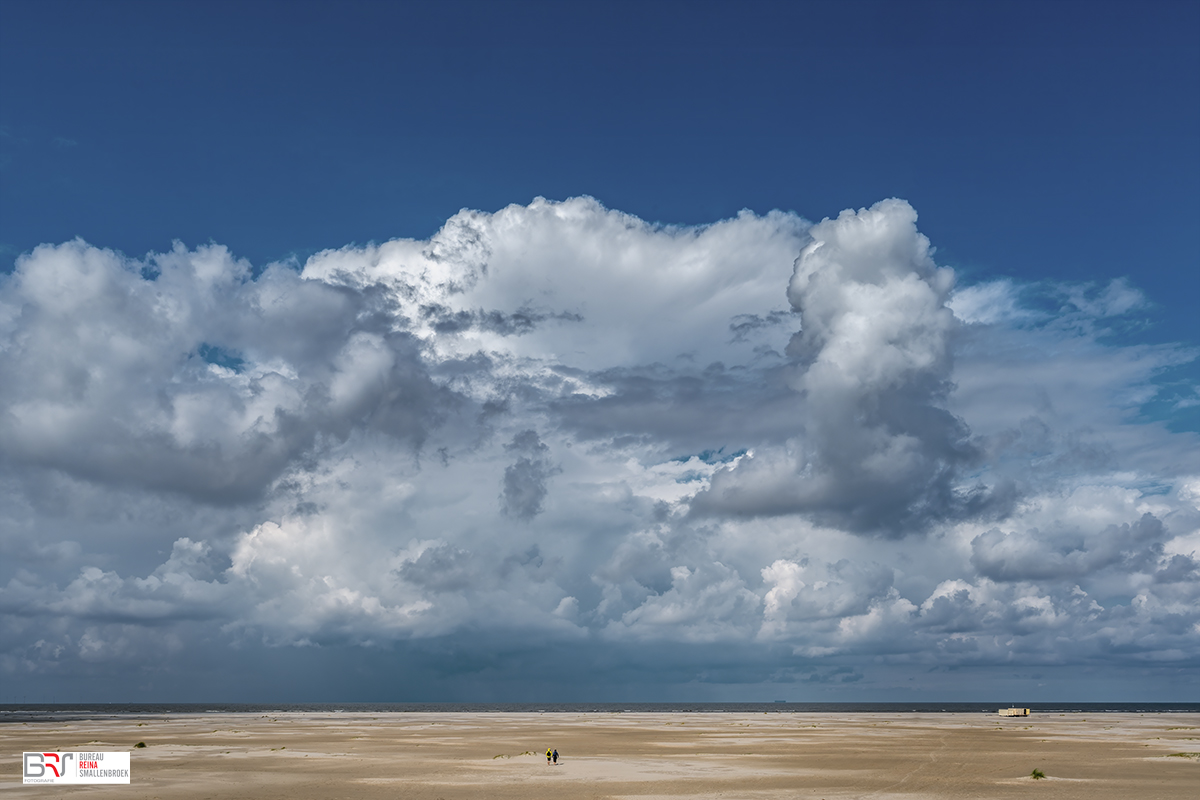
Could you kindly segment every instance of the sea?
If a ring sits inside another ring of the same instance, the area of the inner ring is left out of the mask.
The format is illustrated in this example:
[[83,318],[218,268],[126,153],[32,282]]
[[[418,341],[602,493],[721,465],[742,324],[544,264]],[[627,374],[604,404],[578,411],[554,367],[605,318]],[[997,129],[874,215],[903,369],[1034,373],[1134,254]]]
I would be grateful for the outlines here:
[[146,716],[244,713],[248,714],[299,713],[571,713],[819,713],[837,714],[878,713],[976,713],[994,715],[998,709],[1012,706],[1027,707],[1034,713],[1200,713],[1200,702],[1139,703],[1089,702],[1085,703],[935,702],[893,702],[825,703],[776,701],[772,702],[510,703],[301,703],[297,704],[201,703],[24,704],[0,704],[0,723],[52,722]]

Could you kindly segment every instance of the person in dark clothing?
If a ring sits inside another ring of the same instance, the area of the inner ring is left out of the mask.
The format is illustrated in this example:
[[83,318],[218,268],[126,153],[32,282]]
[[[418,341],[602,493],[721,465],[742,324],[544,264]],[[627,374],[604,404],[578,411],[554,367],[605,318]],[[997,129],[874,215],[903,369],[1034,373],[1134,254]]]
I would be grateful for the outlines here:
[[557,749],[553,749],[553,761],[556,766],[558,759],[559,755]]

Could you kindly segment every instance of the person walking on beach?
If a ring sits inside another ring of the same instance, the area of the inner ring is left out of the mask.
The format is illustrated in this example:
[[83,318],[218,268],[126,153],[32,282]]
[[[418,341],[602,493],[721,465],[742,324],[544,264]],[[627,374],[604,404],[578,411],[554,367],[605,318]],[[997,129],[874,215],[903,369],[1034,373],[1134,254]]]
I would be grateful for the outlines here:
[[553,761],[556,766],[558,764],[557,763],[559,755],[557,749],[553,749]]
[[551,763],[552,755],[552,749],[548,748],[546,752],[547,762],[548,765],[552,764]]

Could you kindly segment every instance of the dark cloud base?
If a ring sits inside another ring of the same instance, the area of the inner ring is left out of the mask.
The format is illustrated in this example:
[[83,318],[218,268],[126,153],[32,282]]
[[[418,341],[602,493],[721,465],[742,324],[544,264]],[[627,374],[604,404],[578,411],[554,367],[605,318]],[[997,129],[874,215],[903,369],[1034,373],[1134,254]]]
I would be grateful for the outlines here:
[[80,669],[24,677],[0,694],[0,703],[373,702],[771,702],[879,702],[900,701],[1099,702],[1105,700],[1168,702],[1200,697],[1200,663],[1095,665],[921,667],[830,663],[826,660],[798,661],[763,648],[676,646],[666,652],[605,644],[512,648],[483,636],[469,650],[463,639],[376,648],[284,648],[195,646],[168,665],[141,664],[118,670]]

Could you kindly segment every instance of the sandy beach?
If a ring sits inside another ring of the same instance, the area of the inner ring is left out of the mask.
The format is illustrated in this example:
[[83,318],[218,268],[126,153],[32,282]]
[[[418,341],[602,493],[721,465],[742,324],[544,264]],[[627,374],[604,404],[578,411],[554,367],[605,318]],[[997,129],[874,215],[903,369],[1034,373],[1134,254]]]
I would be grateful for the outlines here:
[[[1056,714],[1007,719],[983,714],[617,713],[337,713],[223,714],[156,715],[110,719],[0,725],[3,780],[0,797],[241,798],[404,798],[438,800],[477,798],[713,798],[766,800],[770,798],[1089,798],[1194,798],[1200,785],[1200,714]],[[21,751],[128,750],[133,753],[130,786],[21,786],[19,760]],[[546,765],[546,748],[559,749],[559,765]],[[1047,776],[1040,781],[1029,776],[1036,767]]]

